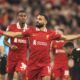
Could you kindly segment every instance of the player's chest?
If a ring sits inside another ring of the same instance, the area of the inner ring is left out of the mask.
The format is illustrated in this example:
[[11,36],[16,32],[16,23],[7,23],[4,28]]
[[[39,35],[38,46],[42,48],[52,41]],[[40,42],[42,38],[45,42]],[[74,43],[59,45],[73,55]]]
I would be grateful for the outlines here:
[[21,38],[13,38],[11,39],[13,43],[21,43],[26,44],[27,42],[27,38],[23,38],[25,37]]
[[33,33],[31,39],[30,37],[30,42],[32,46],[45,46],[45,47],[49,45],[50,41],[49,38],[49,34],[43,32],[39,32],[37,33]]
[[21,32],[25,30],[26,29],[22,28],[18,29],[17,26],[15,26],[9,30],[12,30],[10,31],[17,32]]
[[64,46],[65,42],[62,40],[58,40],[60,41],[55,41],[53,44],[54,48],[62,48]]
[[31,38],[34,40],[35,39],[36,40],[45,41],[49,41],[49,36],[51,36],[47,33],[43,32],[35,32],[37,33],[33,33]]

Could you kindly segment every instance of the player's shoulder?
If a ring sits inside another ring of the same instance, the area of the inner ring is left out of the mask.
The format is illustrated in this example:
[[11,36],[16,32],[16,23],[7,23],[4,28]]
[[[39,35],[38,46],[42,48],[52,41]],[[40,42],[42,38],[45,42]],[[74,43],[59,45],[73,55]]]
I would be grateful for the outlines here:
[[80,48],[74,48],[72,52],[74,54],[79,52],[80,54]]
[[73,50],[77,51],[75,52],[80,52],[80,48],[77,48]]
[[35,32],[36,31],[34,27],[32,26],[28,26],[26,31],[33,32]]
[[28,26],[28,29],[35,31],[36,31],[36,28],[33,26]]
[[12,29],[16,27],[16,26],[15,22],[14,24],[10,24],[9,23],[8,28]]
[[7,25],[10,27],[15,27],[17,25],[14,23],[12,24]]
[[51,29],[48,29],[48,33],[55,33],[55,30]]
[[16,28],[16,24],[9,24],[7,28],[7,31],[10,31],[15,29]]
[[80,48],[75,48],[74,50],[73,48],[72,55],[74,56],[78,56],[76,55],[80,54]]

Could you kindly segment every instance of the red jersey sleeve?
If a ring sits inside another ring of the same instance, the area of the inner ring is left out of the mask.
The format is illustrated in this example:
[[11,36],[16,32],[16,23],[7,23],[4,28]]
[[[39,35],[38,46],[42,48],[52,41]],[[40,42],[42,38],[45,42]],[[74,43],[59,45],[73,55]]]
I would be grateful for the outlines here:
[[51,39],[53,40],[57,40],[61,39],[61,34],[57,33],[59,32],[53,31],[51,33]]
[[8,24],[7,31],[14,31],[16,26],[16,24],[10,24],[9,26]]
[[22,32],[22,34],[24,37],[28,37],[31,36],[32,32],[33,32],[32,28],[28,28],[26,31]]

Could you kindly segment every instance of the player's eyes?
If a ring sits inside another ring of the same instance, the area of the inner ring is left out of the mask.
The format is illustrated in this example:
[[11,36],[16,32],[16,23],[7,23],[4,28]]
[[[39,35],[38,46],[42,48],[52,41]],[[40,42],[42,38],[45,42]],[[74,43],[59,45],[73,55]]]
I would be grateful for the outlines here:
[[42,20],[42,18],[38,18],[38,20]]
[[26,17],[26,15],[18,15],[21,17]]

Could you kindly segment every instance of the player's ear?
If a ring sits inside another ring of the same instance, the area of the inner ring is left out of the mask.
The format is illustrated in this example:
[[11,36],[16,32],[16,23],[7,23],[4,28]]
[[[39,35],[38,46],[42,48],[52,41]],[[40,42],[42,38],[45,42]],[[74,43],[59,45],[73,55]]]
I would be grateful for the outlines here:
[[26,14],[26,19],[28,19],[28,16]]
[[45,24],[47,24],[47,20],[45,20]]
[[19,19],[19,17],[17,15],[16,18],[17,22]]

